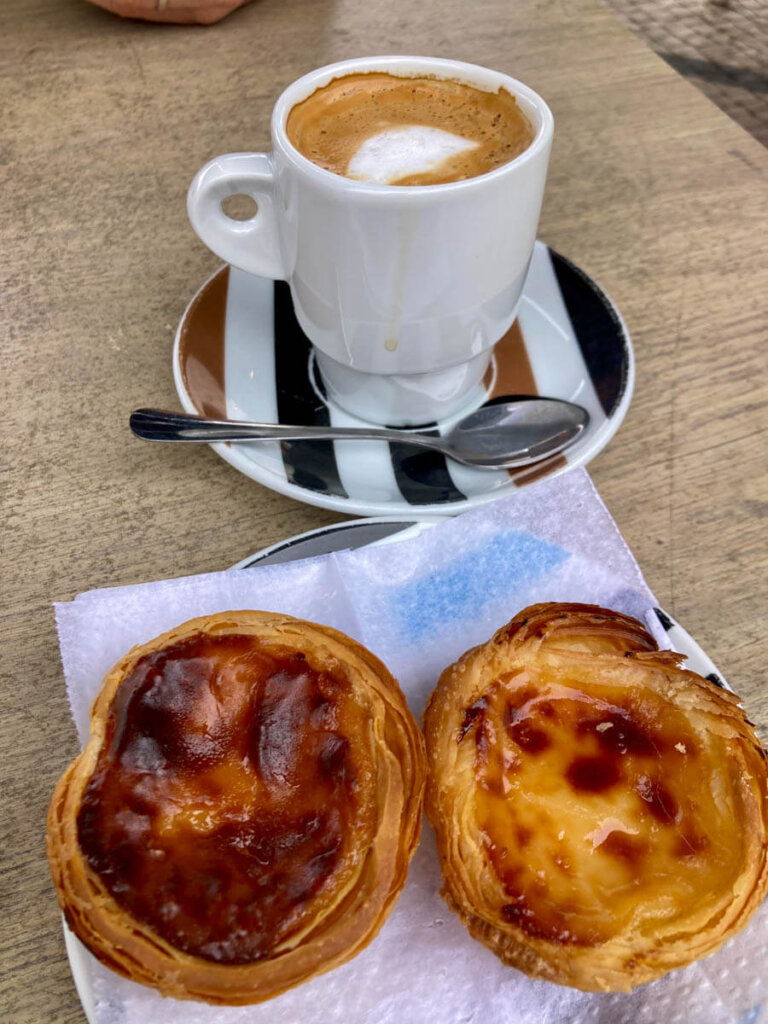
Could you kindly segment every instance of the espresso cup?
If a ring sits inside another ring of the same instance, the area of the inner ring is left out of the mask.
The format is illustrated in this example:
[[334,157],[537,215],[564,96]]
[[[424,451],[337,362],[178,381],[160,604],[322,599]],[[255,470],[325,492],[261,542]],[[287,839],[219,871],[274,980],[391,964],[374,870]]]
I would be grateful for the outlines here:
[[[188,191],[188,215],[200,239],[222,259],[248,273],[289,282],[297,319],[314,346],[317,363],[330,398],[348,412],[375,423],[409,426],[452,416],[470,401],[487,369],[494,344],[506,333],[515,318],[535,240],[553,134],[553,118],[547,105],[534,91],[509,76],[475,65],[439,58],[392,56],[343,61],[312,72],[293,82],[278,99],[271,120],[272,153],[237,153],[216,157],[199,171]],[[491,93],[503,88],[513,95],[532,128],[533,139],[520,155],[486,173],[442,184],[393,186],[351,179],[329,171],[302,155],[287,137],[286,122],[293,107],[336,78],[370,71],[401,77],[423,76],[457,81]],[[236,221],[223,214],[222,200],[237,193],[253,197],[258,212],[248,221]]]

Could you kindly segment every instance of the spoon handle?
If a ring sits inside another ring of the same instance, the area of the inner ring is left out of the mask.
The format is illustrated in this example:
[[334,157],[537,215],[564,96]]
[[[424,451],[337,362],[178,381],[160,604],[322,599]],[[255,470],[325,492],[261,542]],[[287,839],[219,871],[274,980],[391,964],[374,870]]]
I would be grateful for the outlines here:
[[405,431],[374,428],[352,428],[325,426],[299,426],[219,420],[155,409],[138,409],[130,415],[130,428],[137,437],[151,441],[209,442],[268,440],[340,439],[359,439],[403,442],[427,448],[441,448],[441,438]]

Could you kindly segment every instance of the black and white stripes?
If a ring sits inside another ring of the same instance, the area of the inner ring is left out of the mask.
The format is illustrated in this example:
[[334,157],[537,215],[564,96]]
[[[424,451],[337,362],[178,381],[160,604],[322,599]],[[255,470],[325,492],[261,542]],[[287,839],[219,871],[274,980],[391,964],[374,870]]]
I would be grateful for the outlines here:
[[[327,404],[313,386],[308,370],[311,345],[296,318],[288,284],[279,280],[274,286],[274,360],[278,423],[329,425],[331,420]],[[335,443],[331,441],[281,441],[282,456],[288,480],[299,488],[314,490],[344,498],[349,497],[339,475]]]
[[[575,400],[589,409],[591,426],[565,457],[520,474],[475,471],[403,444],[372,442],[287,442],[280,445],[215,446],[220,454],[243,472],[267,486],[301,500],[353,514],[384,515],[417,510],[421,513],[454,514],[523,486],[547,472],[557,472],[587,462],[612,437],[629,403],[632,381],[632,354],[629,338],[618,314],[601,290],[574,265],[537,242],[517,321],[508,341],[496,346],[494,370],[477,396],[477,402],[500,400],[512,386],[516,393],[538,393]],[[309,341],[295,317],[289,286],[284,282],[267,282],[231,268],[228,279],[225,316],[210,315],[217,276],[204,287],[188,309],[176,340],[176,379],[183,405],[191,411],[201,408],[200,375],[184,372],[200,358],[194,346],[205,347],[209,365],[211,345],[222,347],[224,415],[258,421],[356,426],[361,422],[327,401]],[[428,424],[420,429],[446,430],[446,424]],[[221,321],[224,329],[212,332],[209,325]]]
[[654,612],[658,621],[667,635],[672,649],[685,654],[687,658],[685,667],[694,672],[706,678],[721,689],[732,690],[722,674],[702,649],[684,629],[666,612],[660,608],[656,607]]

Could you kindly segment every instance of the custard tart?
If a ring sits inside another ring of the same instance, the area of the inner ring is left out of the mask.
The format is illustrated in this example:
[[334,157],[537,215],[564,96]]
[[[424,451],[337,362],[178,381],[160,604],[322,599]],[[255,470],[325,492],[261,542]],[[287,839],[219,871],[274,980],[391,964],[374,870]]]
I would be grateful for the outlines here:
[[682,667],[683,656],[662,650],[637,620],[594,606],[555,603],[531,606],[444,671],[423,716],[428,760],[426,811],[436,831],[444,883],[442,894],[472,934],[502,959],[530,976],[588,991],[626,991],[713,952],[746,924],[768,889],[768,774],[765,755],[735,696]]
[[58,897],[70,928],[103,963],[133,980],[158,988],[163,995],[223,1004],[260,1002],[350,959],[371,941],[386,919],[405,882],[408,864],[418,842],[425,773],[423,740],[398,685],[382,663],[357,642],[335,630],[284,615],[255,611],[235,611],[194,619],[131,651],[108,673],[92,708],[90,741],[59,781],[48,816],[48,854]]

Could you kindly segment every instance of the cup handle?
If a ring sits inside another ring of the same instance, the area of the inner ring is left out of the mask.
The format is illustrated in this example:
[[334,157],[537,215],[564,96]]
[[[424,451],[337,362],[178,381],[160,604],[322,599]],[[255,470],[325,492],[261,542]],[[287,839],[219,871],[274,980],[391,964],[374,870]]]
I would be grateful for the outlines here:
[[[278,225],[275,210],[275,175],[271,156],[263,153],[236,153],[217,157],[200,169],[190,186],[187,197],[187,209],[190,222],[200,238],[213,252],[232,265],[255,275],[277,279],[287,279],[280,248]],[[249,195],[257,202],[257,211],[250,220],[238,221],[225,215],[220,205],[223,199],[236,194]]]

